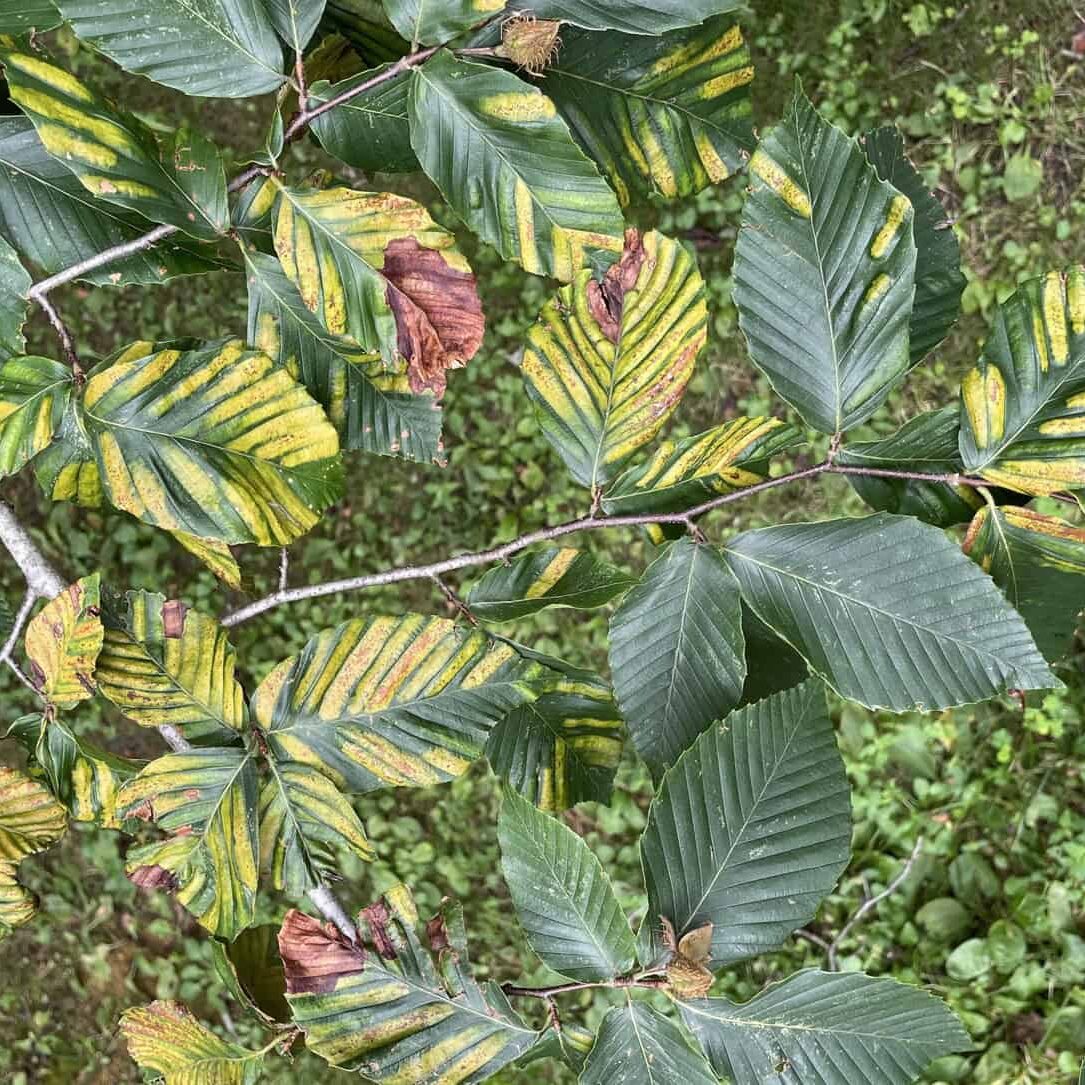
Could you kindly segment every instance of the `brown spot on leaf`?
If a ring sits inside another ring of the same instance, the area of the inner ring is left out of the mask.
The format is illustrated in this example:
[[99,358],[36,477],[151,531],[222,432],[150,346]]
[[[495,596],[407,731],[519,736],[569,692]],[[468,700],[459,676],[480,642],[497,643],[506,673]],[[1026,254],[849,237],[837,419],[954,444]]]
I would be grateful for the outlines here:
[[165,637],[172,639],[179,639],[182,635],[187,608],[185,604],[179,600],[169,600],[162,606],[162,617]]
[[152,865],[137,868],[128,875],[129,880],[138,887],[145,890],[162,890],[168,893],[174,893],[178,888],[180,883],[174,873],[159,865]]
[[295,909],[286,914],[278,936],[279,951],[283,962],[288,994],[311,993],[324,993],[333,989],[340,977],[358,973],[364,968],[365,952],[361,945],[350,941],[330,923],[323,923]]
[[430,389],[439,399],[446,389],[446,370],[463,366],[477,353],[483,338],[484,320],[474,275],[451,267],[439,251],[423,247],[412,237],[394,239],[385,249],[383,273],[389,281],[387,299],[397,322],[399,351],[407,361],[410,387],[416,394]]
[[620,259],[607,270],[602,281],[590,280],[587,287],[587,301],[589,310],[605,336],[615,344],[618,340],[625,293],[634,287],[647,256],[639,232],[631,227],[626,232],[623,253]]
[[153,821],[155,816],[152,802],[147,798],[127,812],[126,816],[139,819],[145,821]]
[[447,927],[443,915],[438,914],[426,922],[426,929],[427,939],[433,952],[439,954],[451,949],[451,944],[448,936]]
[[383,900],[379,900],[361,911],[368,928],[373,946],[381,957],[387,960],[395,959],[397,955],[395,944],[388,932],[388,927],[391,917],[391,913]]
[[187,788],[184,793],[186,798],[193,801],[199,799],[201,793],[198,788]]

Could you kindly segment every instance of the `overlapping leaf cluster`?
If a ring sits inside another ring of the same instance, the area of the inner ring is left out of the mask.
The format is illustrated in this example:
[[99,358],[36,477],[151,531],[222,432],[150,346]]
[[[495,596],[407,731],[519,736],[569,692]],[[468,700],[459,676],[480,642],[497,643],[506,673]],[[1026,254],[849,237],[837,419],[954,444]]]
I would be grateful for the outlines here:
[[[916,989],[859,975],[801,972],[739,1007],[709,993],[719,970],[776,947],[812,917],[848,862],[849,794],[825,692],[872,707],[931,710],[1050,685],[1085,598],[1085,530],[1028,503],[1085,489],[1085,268],[1045,274],[1008,297],[956,404],[919,416],[882,441],[846,440],[950,331],[964,286],[954,235],[892,127],[853,140],[825,120],[798,89],[783,119],[755,139],[749,102],[753,68],[731,0],[147,0],[136,19],[127,0],[41,0],[0,7],[6,86],[21,115],[0,120],[0,478],[30,466],[47,497],[92,507],[107,502],[170,533],[236,590],[243,582],[233,544],[286,546],[342,495],[345,450],[443,462],[440,397],[483,345],[484,319],[473,275],[454,239],[420,204],[397,194],[287,174],[287,145],[307,130],[342,164],[368,173],[424,171],[465,225],[504,257],[559,283],[527,334],[520,370],[539,426],[590,502],[589,525],[642,523],[657,551],[637,576],[570,545],[542,545],[484,573],[462,604],[471,627],[424,615],[365,616],[317,633],[246,696],[225,629],[213,618],[150,591],[113,592],[89,575],[50,602],[27,628],[26,651],[42,710],[13,724],[32,772],[0,777],[0,933],[33,913],[15,866],[59,836],[68,817],[134,833],[128,873],[139,886],[171,891],[212,934],[222,980],[274,1035],[258,1052],[222,1040],[174,1002],[129,1011],[122,1025],[135,1059],[168,1082],[253,1082],[267,1053],[299,1036],[331,1065],[400,1085],[475,1082],[542,1056],[565,1060],[585,1082],[904,1084],[968,1040],[941,1003]],[[260,887],[323,901],[343,854],[373,858],[351,797],[373,789],[447,782],[484,756],[507,786],[499,827],[505,881],[534,952],[570,984],[624,987],[631,996],[606,1014],[597,1033],[525,1023],[501,988],[473,978],[460,909],[449,901],[421,934],[410,891],[400,886],[338,928],[291,910],[280,927],[253,926]],[[792,419],[731,417],[694,436],[667,435],[709,333],[707,292],[692,251],[674,239],[630,225],[644,199],[686,196],[743,171],[748,185],[734,263],[734,299],[751,359],[793,411]],[[249,322],[214,343],[144,339],[92,365],[26,355],[22,324],[57,272],[98,285],[141,284],[226,268],[245,275]],[[239,98],[278,92],[265,146],[231,183],[220,151],[198,130],[160,135],[54,62],[40,34],[62,24],[122,68],[193,96]],[[774,458],[808,438],[798,422],[832,441],[821,470],[847,474],[872,516],[755,528],[712,545],[697,518],[771,479]],[[626,733],[658,784],[640,845],[648,910],[633,927],[598,860],[557,816],[582,801],[607,802]],[[610,681],[511,641],[492,627],[551,608],[610,606]],[[162,728],[175,749],[146,764],[86,743],[68,713],[97,693],[137,725]],[[678,1008],[670,1017],[632,993],[661,989]]]

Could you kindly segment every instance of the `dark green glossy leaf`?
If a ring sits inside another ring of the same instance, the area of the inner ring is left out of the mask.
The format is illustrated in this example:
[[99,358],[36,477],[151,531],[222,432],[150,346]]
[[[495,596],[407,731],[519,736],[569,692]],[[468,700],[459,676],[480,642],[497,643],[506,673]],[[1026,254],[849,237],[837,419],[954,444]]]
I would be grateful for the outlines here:
[[0,359],[21,355],[25,349],[25,340],[22,331],[27,315],[28,305],[27,294],[32,284],[31,277],[20,262],[17,254],[4,238],[0,236]]
[[284,1023],[290,1021],[290,1012],[285,995],[286,982],[283,963],[279,953],[277,939],[279,928],[271,923],[247,928],[233,942],[211,941],[212,956],[219,976],[239,1003],[254,1012],[266,1023]]
[[8,35],[17,36],[31,32],[41,34],[57,27],[62,21],[53,0],[0,0],[0,33]]
[[738,0],[519,0],[516,10],[529,11],[539,18],[557,20],[589,29],[602,30],[612,29],[635,34],[657,35],[669,30],[698,24],[714,15],[735,10],[740,6]]
[[272,24],[291,52],[301,54],[315,32],[324,12],[325,0],[263,0]]
[[746,704],[760,700],[801,683],[808,677],[809,671],[806,662],[792,646],[782,639],[759,618],[746,604],[742,605],[742,620],[747,674],[740,704]]
[[505,6],[505,0],[442,0],[438,4],[426,0],[383,0],[383,5],[389,18],[402,38],[414,46],[443,44],[468,29],[499,14]]
[[357,50],[368,66],[398,59],[409,51],[409,43],[404,41],[396,32],[379,0],[327,0],[325,23],[347,39]]

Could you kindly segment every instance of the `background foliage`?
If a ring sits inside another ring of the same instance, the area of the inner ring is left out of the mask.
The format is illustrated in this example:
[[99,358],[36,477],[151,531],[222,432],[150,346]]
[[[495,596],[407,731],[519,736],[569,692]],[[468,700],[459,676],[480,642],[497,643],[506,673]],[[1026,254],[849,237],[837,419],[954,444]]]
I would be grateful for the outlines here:
[[[812,932],[831,937],[863,898],[891,881],[920,834],[926,844],[907,881],[841,946],[841,965],[933,984],[963,1016],[978,1047],[975,1057],[943,1059],[931,1080],[989,1082],[1059,1081],[1076,1069],[1085,1045],[1085,812],[1081,775],[1082,657],[1077,654],[1066,691],[1034,699],[1025,712],[1013,701],[912,719],[833,707],[853,789],[854,853],[850,867]],[[855,436],[885,436],[906,417],[946,401],[983,338],[994,305],[1019,279],[1072,262],[1085,220],[1085,72],[1069,51],[1077,21],[1063,2],[998,0],[980,5],[844,0],[831,4],[755,4],[749,35],[759,73],[758,120],[779,117],[794,73],[828,118],[854,132],[895,119],[957,221],[966,269],[965,315],[948,342]],[[205,1019],[251,1040],[224,988],[206,984],[211,948],[184,911],[127,883],[117,835],[79,827],[24,874],[45,899],[42,918],[0,945],[0,966],[23,981],[0,993],[0,1074],[16,1082],[120,1082],[137,1074],[113,1028],[121,1009],[154,998],[181,998]],[[453,381],[446,399],[446,472],[383,459],[353,477],[338,520],[328,517],[295,547],[294,578],[318,580],[511,537],[577,512],[580,496],[538,430],[510,359],[550,289],[457,229],[457,242],[479,275],[488,333],[469,380]],[[411,884],[427,914],[446,892],[462,898],[479,965],[502,981],[532,967],[498,874],[496,786],[481,764],[440,792],[394,792],[357,801],[379,862],[345,869],[344,903],[364,904],[397,879]],[[744,358],[730,301],[730,268],[740,197],[726,185],[657,210],[659,228],[698,244],[714,335],[678,417],[691,434],[727,417],[769,410],[769,389]],[[120,514],[44,502],[29,478],[9,490],[21,518],[39,524],[72,573],[99,567],[118,582],[184,594],[194,606],[222,610],[222,587],[160,534]],[[76,285],[58,297],[78,341],[105,355],[151,325],[170,335],[209,337],[245,321],[243,291],[209,277],[158,288],[86,292]],[[127,76],[61,35],[55,44],[67,65],[152,123],[185,116],[226,147],[259,143],[264,102],[202,103]],[[353,599],[329,598],[274,612],[234,634],[247,685],[252,685],[315,630],[365,611],[438,610],[442,597],[423,581]],[[650,793],[646,773],[626,760],[612,807],[582,807],[577,826],[617,882],[627,911],[640,904],[636,849]],[[773,492],[729,509],[714,526],[737,529],[860,509],[844,480],[826,479],[801,504]],[[600,667],[604,618],[552,610],[530,620],[533,646]],[[725,994],[747,999],[768,979],[824,960],[817,945],[795,938],[787,951],[735,968]],[[455,220],[425,182],[384,177],[378,186],[424,199],[437,222],[456,230]],[[619,564],[630,561],[626,541],[596,538],[591,548]],[[304,1054],[276,1080],[305,1080],[322,1065]],[[28,328],[29,348],[52,352],[51,331],[41,320]],[[72,717],[88,736],[112,725],[96,709]],[[560,1080],[558,1067],[535,1067],[497,1080]],[[497,523],[463,515],[472,507],[505,510]],[[275,556],[268,553],[259,588],[273,586]],[[17,604],[20,584],[3,585],[5,602]],[[6,673],[0,680],[5,700],[18,697]],[[315,170],[325,161],[314,145],[305,144]]]

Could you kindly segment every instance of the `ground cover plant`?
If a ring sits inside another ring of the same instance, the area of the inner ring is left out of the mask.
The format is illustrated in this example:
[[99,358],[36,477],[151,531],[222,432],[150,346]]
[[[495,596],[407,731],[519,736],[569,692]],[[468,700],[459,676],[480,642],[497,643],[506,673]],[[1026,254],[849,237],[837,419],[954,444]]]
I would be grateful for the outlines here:
[[[297,539],[342,492],[342,449],[427,461],[442,458],[437,401],[483,337],[474,279],[452,236],[406,197],[292,179],[283,148],[309,129],[351,168],[424,168],[462,220],[527,270],[563,280],[528,334],[521,368],[540,428],[584,490],[585,514],[484,551],[291,589],[287,551],[280,588],[216,620],[182,602],[87,575],[68,587],[12,516],[4,534],[29,586],[4,652],[10,657],[39,596],[54,599],[26,628],[29,681],[43,707],[11,728],[31,756],[31,777],[10,775],[13,862],[51,842],[68,817],[133,830],[141,818],[163,831],[128,852],[134,882],[171,891],[214,936],[223,978],[270,1028],[263,1046],[228,1044],[169,1002],[125,1015],[131,1052],[154,1073],[253,1076],[276,1050],[299,1046],[377,1080],[480,1080],[526,1058],[566,1059],[588,1081],[611,1075],[717,1078],[851,1081],[911,1081],[934,1057],[969,1045],[947,1012],[916,989],[854,974],[803,972],[741,1004],[705,996],[715,971],[780,945],[832,889],[849,856],[848,792],[822,685],[867,707],[928,710],[1058,683],[1046,662],[1065,653],[1075,621],[1081,534],[1069,523],[1024,503],[1076,488],[1074,375],[1082,357],[1085,279],[1079,268],[1028,282],[1000,306],[993,335],[952,402],[880,442],[846,440],[950,329],[965,282],[942,213],[887,128],[854,143],[820,116],[798,87],[780,121],[755,141],[749,115],[752,68],[736,23],[716,5],[696,27],[597,23],[606,15],[541,9],[519,18],[395,11],[378,39],[403,56],[325,87],[300,62],[262,152],[228,183],[218,154],[196,130],[159,138],[24,42],[5,55],[10,93],[27,117],[11,133],[87,222],[87,206],[136,238],[119,252],[59,254],[41,247],[47,231],[8,224],[16,250],[46,274],[34,285],[13,250],[4,439],[11,474],[27,465],[49,497],[118,508],[162,529],[240,590],[248,544],[280,547]],[[468,969],[461,914],[448,903],[419,940],[410,892],[398,885],[362,913],[361,936],[331,890],[345,857],[372,858],[351,796],[457,778],[483,754],[507,787],[498,824],[505,876],[531,946],[567,983],[478,987]],[[769,478],[770,460],[794,452],[804,433],[767,415],[734,419],[688,438],[661,440],[706,340],[705,288],[692,253],[672,238],[624,222],[636,194],[686,195],[745,169],[748,189],[735,261],[735,300],[751,359],[804,421],[830,438],[824,459]],[[148,339],[88,366],[48,296],[75,277],[140,281],[232,263],[245,267],[250,316],[243,336],[205,343]],[[225,631],[305,598],[436,577],[457,620],[372,612],[314,636],[245,696]],[[549,814],[608,795],[624,729],[659,786],[640,844],[648,902],[636,936],[587,846]],[[875,515],[751,530],[714,546],[697,521],[706,513],[775,488],[839,475],[849,478]],[[555,604],[594,607],[610,602],[611,682],[500,635],[500,625]],[[267,65],[158,70],[162,49],[96,25],[74,4],[58,13],[114,60],[196,94],[239,95],[269,90]],[[92,695],[162,733],[175,752],[141,765],[87,745],[73,727]],[[659,549],[635,574],[559,543],[567,535],[644,527]],[[586,986],[666,997],[671,1016],[636,998],[611,1009],[593,1038],[559,1012],[556,999]],[[25,296],[53,320],[66,364],[19,352]],[[277,932],[255,924],[258,887],[315,905],[331,926],[291,910]],[[606,112],[575,88],[589,57],[607,64]],[[492,561],[496,566],[462,599],[440,578]],[[299,55],[313,24],[267,15]],[[12,184],[14,215],[40,214],[41,191]],[[526,1024],[508,1000],[549,1007],[545,1022]],[[11,925],[31,909],[10,870]],[[663,131],[672,142],[638,161],[631,148]],[[537,910],[540,889],[565,908]],[[634,138],[606,146],[624,122]],[[142,235],[130,213],[160,224]]]

